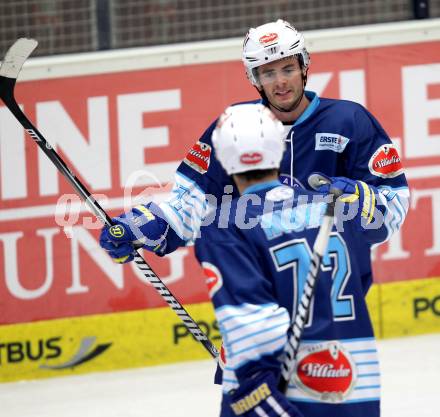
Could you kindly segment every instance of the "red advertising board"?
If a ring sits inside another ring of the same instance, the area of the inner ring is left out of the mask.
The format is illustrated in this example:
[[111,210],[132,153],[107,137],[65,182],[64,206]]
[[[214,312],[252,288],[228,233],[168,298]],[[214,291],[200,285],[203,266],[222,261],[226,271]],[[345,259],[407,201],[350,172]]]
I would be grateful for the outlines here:
[[[237,61],[23,82],[17,85],[16,97],[28,116],[92,192],[106,198],[110,215],[119,214],[124,208],[124,195],[143,192],[165,194],[176,166],[207,126],[228,104],[257,97],[257,93],[246,80],[241,62]],[[62,228],[71,220],[67,209],[76,205],[71,188],[27,137],[5,107],[0,107],[0,324],[158,307],[165,304],[150,286],[142,282],[134,267],[115,265],[98,246],[99,225],[86,210],[73,219],[73,227]],[[432,277],[440,275],[440,179],[440,41],[416,44],[313,54],[308,88],[323,96],[350,99],[361,102],[375,115],[399,147],[412,191],[410,212],[402,232],[376,250],[374,264],[376,282],[387,282]],[[146,254],[147,259],[182,303],[200,302],[209,299],[191,248],[183,248],[162,259]],[[133,173],[146,172],[133,187]],[[59,213],[54,216],[57,201]]]

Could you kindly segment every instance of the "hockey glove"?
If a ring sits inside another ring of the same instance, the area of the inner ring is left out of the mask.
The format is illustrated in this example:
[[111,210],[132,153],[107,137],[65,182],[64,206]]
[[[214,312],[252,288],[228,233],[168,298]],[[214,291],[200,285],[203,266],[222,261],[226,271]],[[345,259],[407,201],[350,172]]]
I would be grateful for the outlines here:
[[277,388],[277,384],[274,375],[270,372],[264,372],[253,378],[249,379],[242,383],[238,389],[228,394],[231,407],[235,415],[246,417],[259,417],[263,416],[272,417],[303,417],[302,413],[291,403],[287,399]]
[[343,193],[339,200],[341,202],[349,204],[349,210],[355,210],[353,217],[355,219],[357,228],[365,229],[373,220],[376,207],[376,198],[374,188],[362,181],[354,180],[344,177],[328,177],[321,173],[315,173],[328,180],[328,182],[315,188],[318,192],[329,193],[331,189],[335,189],[339,190]]
[[120,263],[130,262],[134,256],[134,248],[142,247],[159,255],[163,255],[166,247],[166,236],[169,226],[165,220],[162,210],[155,203],[149,203],[146,205],[137,205],[128,212],[112,219],[114,224],[110,227],[107,226],[102,229],[100,237],[100,244],[109,254],[115,262]]

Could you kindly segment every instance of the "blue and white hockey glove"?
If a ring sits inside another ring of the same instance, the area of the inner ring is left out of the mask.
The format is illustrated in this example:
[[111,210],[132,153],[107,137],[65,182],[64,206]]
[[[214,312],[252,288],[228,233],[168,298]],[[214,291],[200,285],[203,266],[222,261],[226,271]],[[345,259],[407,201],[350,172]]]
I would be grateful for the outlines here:
[[264,372],[253,378],[249,379],[242,383],[238,389],[233,392],[228,394],[230,398],[230,405],[235,415],[245,417],[303,417],[303,414],[291,403],[287,399],[277,388],[277,383],[274,376],[271,372]]
[[138,248],[142,247],[159,255],[163,255],[166,247],[166,235],[169,227],[168,223],[164,220],[164,215],[161,209],[155,203],[149,203],[146,205],[137,205],[128,212],[112,219],[114,224],[110,227],[106,226],[102,229],[100,237],[100,244],[109,254],[115,262],[120,263],[130,262],[134,256],[134,247]]
[[376,198],[374,188],[362,181],[354,180],[344,177],[329,177],[321,173],[314,173],[326,179],[328,182],[315,188],[318,192],[329,193],[331,189],[335,189],[339,190],[343,193],[339,200],[341,202],[349,204],[349,210],[355,210],[354,218],[358,227],[365,229],[373,221],[376,207]]

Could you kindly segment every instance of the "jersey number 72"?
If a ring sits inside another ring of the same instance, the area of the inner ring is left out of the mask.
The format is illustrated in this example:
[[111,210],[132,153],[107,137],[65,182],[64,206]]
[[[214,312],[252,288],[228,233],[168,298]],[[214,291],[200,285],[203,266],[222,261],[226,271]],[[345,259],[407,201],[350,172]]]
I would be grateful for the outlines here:
[[[331,271],[332,282],[330,295],[334,321],[351,320],[355,318],[354,304],[353,295],[345,294],[345,288],[350,277],[351,271],[350,258],[346,244],[342,237],[336,232],[332,232],[330,236],[326,254],[323,259],[321,266],[322,272]],[[295,313],[303,290],[310,264],[312,252],[306,238],[292,240],[275,246],[269,249],[277,271],[283,271],[290,268],[293,268],[294,290],[293,311]],[[313,299],[312,301],[307,326],[311,325],[313,318]]]

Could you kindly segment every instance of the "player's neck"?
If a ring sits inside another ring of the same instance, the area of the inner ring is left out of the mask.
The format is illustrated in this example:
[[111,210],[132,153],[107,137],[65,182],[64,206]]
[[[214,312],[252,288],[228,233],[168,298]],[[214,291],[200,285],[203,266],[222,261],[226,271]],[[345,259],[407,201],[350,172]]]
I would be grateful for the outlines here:
[[233,174],[233,178],[236,185],[239,191],[240,195],[243,195],[244,191],[248,188],[254,185],[278,180],[278,174],[270,174],[261,179],[255,180],[248,180],[242,177]]

